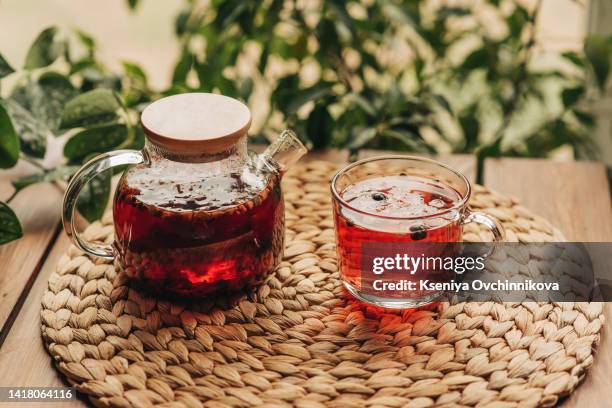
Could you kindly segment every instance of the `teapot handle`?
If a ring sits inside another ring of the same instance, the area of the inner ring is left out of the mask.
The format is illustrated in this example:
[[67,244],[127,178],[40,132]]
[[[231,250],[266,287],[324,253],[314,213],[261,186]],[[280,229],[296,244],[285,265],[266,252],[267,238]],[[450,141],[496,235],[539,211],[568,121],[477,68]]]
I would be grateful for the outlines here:
[[106,259],[114,259],[114,254],[113,247],[108,244],[103,244],[84,241],[76,229],[73,220],[78,196],[84,186],[96,176],[102,172],[116,166],[131,164],[138,164],[146,161],[144,156],[140,151],[132,150],[118,150],[112,152],[101,154],[88,161],[72,178],[66,190],[63,200],[62,221],[65,232],[72,240],[77,247],[90,255],[100,257]]

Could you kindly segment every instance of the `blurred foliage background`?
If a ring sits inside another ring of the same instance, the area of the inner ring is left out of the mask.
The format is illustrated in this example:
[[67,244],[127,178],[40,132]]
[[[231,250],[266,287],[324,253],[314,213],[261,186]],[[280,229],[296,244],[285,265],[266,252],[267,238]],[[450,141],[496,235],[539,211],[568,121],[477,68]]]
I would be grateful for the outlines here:
[[[0,100],[0,168],[10,168],[23,159],[40,168],[38,174],[14,180],[15,194],[35,182],[64,182],[91,156],[113,149],[140,148],[144,142],[137,118],[146,104],[162,96],[183,92],[218,92],[244,100],[262,118],[251,136],[261,143],[285,127],[293,128],[313,149],[348,148],[353,155],[363,148],[425,153],[443,152],[476,154],[480,168],[485,157],[512,156],[545,157],[560,149],[568,149],[577,157],[589,157],[594,150],[590,138],[596,120],[585,106],[606,84],[610,68],[612,39],[600,36],[587,37],[582,51],[566,51],[554,55],[553,64],[539,64],[536,56],[544,51],[538,44],[536,34],[540,0],[528,6],[517,0],[448,1],[418,0],[297,1],[185,0],[183,8],[172,22],[180,53],[166,87],[151,90],[146,70],[134,61],[122,61],[122,70],[112,71],[99,60],[97,39],[79,29],[61,30],[53,25],[40,32],[23,61],[7,61],[0,52],[0,79],[11,77],[11,86]],[[110,174],[91,182],[78,201],[79,212],[91,222],[102,215],[110,194]],[[17,220],[8,204],[0,202],[0,243],[11,241],[22,234]],[[63,162],[47,168],[42,163],[50,139],[64,138]],[[129,0],[125,5],[138,14],[139,1]],[[526,124],[524,112],[539,112]]]

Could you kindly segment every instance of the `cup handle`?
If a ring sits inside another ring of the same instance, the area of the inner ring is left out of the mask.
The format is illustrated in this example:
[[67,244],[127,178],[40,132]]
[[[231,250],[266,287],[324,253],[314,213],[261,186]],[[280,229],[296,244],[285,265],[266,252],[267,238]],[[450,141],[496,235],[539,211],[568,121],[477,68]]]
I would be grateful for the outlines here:
[[466,217],[465,216],[462,222],[462,226],[472,222],[483,225],[489,229],[493,236],[493,242],[501,242],[505,240],[505,231],[503,226],[497,219],[486,214],[481,212],[474,212],[468,209],[468,213]]
[[144,156],[140,151],[132,150],[120,150],[102,154],[95,157],[89,161],[75,173],[67,187],[63,200],[62,221],[65,232],[72,240],[75,245],[86,253],[90,255],[107,259],[113,259],[114,253],[112,246],[108,244],[102,244],[84,241],[76,230],[73,220],[78,196],[84,186],[96,176],[102,172],[116,166],[131,164],[138,164],[146,161]]

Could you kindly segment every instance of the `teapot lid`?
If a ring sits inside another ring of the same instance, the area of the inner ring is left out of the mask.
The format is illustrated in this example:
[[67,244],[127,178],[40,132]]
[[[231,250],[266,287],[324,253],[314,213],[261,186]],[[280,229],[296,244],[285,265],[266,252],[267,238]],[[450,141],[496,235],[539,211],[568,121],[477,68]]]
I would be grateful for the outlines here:
[[177,154],[186,155],[197,155],[205,153],[216,153],[226,150],[235,144],[240,138],[246,134],[251,123],[251,113],[245,104],[235,99],[223,95],[210,93],[185,93],[166,97],[153,102],[145,108],[141,116],[141,123],[147,138],[150,142],[164,150]]

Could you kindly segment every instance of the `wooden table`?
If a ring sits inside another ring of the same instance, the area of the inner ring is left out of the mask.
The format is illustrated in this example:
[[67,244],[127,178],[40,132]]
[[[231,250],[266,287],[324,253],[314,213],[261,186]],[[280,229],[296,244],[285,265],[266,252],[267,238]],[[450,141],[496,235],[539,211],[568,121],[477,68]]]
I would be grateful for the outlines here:
[[[59,227],[60,208],[62,194],[55,185],[43,184],[30,187],[19,194],[12,204],[23,224],[24,236],[21,240],[0,247],[0,345],[0,386],[60,386],[64,385],[43,346],[40,334],[40,303],[50,275],[70,243]],[[609,185],[604,166],[596,163],[578,162],[554,162],[546,160],[514,159],[488,159],[484,166],[484,185],[521,200],[527,208],[545,217],[556,226],[572,241],[612,241],[612,214]],[[602,341],[597,352],[594,363],[584,383],[564,403],[563,407],[586,407],[593,408],[609,406],[612,387],[612,301],[604,307],[607,319]],[[461,171],[473,180],[475,176],[475,159],[470,156],[441,156],[437,158]],[[0,176],[0,199],[5,199],[13,192],[9,181],[17,175],[32,172],[32,168],[23,164]],[[305,160],[326,159],[341,162],[347,159],[346,151],[331,151],[311,153]],[[39,403],[43,407],[60,406],[85,406],[83,399],[70,404]],[[362,157],[381,153],[364,151]]]

